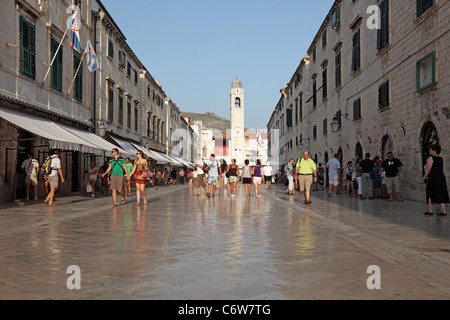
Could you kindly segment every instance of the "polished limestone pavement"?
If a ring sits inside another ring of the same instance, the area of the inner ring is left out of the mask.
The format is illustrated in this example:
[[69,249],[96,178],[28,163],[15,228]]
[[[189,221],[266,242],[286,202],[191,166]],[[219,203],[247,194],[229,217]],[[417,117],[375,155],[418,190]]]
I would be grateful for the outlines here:
[[[222,188],[214,198],[193,197],[196,190],[180,185],[148,189],[148,205],[135,206],[135,195],[124,205],[112,209],[112,199],[100,196],[94,199],[78,196],[57,199],[53,208],[39,202],[1,205],[0,213],[0,299],[163,299],[228,300],[377,299],[450,299],[450,223],[447,217],[424,217],[425,203],[378,200],[358,200],[344,194],[329,198],[325,192],[312,192],[312,204],[304,205],[300,194],[288,196],[280,184],[268,191],[263,186],[261,198],[246,199],[243,186],[239,188],[238,195],[234,200]],[[67,268],[74,265],[79,267],[81,289],[69,289]],[[380,289],[368,289],[368,283],[380,283]],[[369,266],[378,266],[379,273],[368,272]]]

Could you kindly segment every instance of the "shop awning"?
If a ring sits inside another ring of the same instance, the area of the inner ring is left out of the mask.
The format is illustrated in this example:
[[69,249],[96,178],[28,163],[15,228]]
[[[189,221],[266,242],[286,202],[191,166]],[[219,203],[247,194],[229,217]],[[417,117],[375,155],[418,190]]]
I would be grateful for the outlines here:
[[128,141],[127,140],[116,137],[111,136],[111,137],[121,148],[127,152],[127,154],[136,156],[136,153],[137,149]]
[[130,153],[126,151],[121,148],[118,148],[113,144],[109,142],[97,135],[89,131],[87,131],[61,124],[57,124],[67,130],[73,134],[87,141],[96,146],[100,149],[106,152],[106,155],[110,155],[112,149],[116,147],[121,155],[125,155],[134,156],[136,153]]
[[193,169],[193,166],[187,161],[180,157],[177,157],[172,155],[173,158],[178,161],[182,163],[183,165],[187,167],[192,167]]
[[77,151],[99,155],[103,155],[103,149],[99,148],[95,145],[79,137],[52,121],[32,115],[3,108],[0,107],[0,117],[10,122],[19,127],[36,135],[49,140],[49,147],[52,149],[59,149],[64,150]]
[[148,149],[138,144],[132,143],[131,143],[136,149],[141,150],[148,156],[154,160],[156,160],[158,164],[168,164],[169,162],[165,157],[161,156],[158,152],[151,150]]

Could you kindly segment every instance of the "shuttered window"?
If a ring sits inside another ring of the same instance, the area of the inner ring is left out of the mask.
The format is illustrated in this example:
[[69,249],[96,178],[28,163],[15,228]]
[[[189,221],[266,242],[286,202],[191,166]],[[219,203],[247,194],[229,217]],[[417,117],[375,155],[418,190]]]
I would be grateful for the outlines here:
[[356,120],[361,119],[361,99],[359,98],[353,102],[353,120]]
[[313,83],[313,107],[316,107],[317,105],[317,84],[315,80]]
[[20,72],[25,75],[35,80],[36,72],[36,63],[35,54],[36,56],[35,47],[36,42],[35,35],[35,26],[30,23],[22,17],[20,17]]
[[389,106],[389,81],[387,81],[379,86],[379,108],[383,108]]
[[341,86],[341,51],[340,51],[336,54],[335,59],[335,87],[337,88]]
[[112,122],[114,119],[114,91],[112,87],[109,87],[108,92],[108,120]]
[[354,34],[353,36],[352,43],[353,44],[352,49],[352,69],[350,69],[354,72],[360,69],[360,29],[358,29]]
[[287,108],[286,117],[286,123],[288,128],[293,126],[292,116],[293,112],[292,113],[292,108]]
[[388,0],[382,0],[379,5],[381,18],[380,16],[380,29],[377,30],[377,49],[380,50],[387,46],[389,43],[389,15],[388,17],[389,4]]
[[323,86],[322,91],[323,95],[323,99],[326,99],[327,97],[327,69],[324,69],[322,74],[323,82]]
[[[73,98],[79,101],[82,101],[83,97],[82,93],[83,81],[82,83],[83,77],[83,67],[82,63],[78,57],[74,56],[73,67],[73,76],[75,76],[75,73],[78,71],[76,78],[74,78],[73,91]],[[78,70],[78,67],[81,62],[81,66]]]
[[124,100],[123,95],[119,93],[119,110],[118,121],[119,125],[123,125],[124,106]]
[[[62,92],[62,88],[63,60],[63,47],[61,46],[51,68],[51,87],[56,90]],[[53,59],[58,48],[59,44],[58,42],[52,39],[51,40],[51,58]]]
[[127,101],[127,128],[130,129],[131,129],[132,117],[132,109],[131,102],[129,101]]
[[425,12],[434,4],[434,0],[417,0],[417,17],[421,16],[424,12]]

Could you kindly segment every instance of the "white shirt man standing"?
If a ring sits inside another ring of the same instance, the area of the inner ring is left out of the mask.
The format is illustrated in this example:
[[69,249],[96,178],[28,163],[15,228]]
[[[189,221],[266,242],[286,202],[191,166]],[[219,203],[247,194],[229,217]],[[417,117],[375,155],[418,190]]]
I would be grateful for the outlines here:
[[266,185],[267,190],[269,190],[271,185],[272,179],[274,176],[273,168],[272,168],[270,164],[269,164],[265,166],[264,165],[263,172],[264,178]]
[[33,158],[33,154],[32,153],[28,153],[28,159],[24,160],[21,166],[21,170],[25,170],[26,176],[25,180],[26,190],[26,200],[28,201],[30,198],[30,186],[32,186],[34,190],[34,199],[38,201],[38,182],[39,164],[37,160]]
[[338,159],[340,155],[336,153],[333,158],[328,161],[327,165],[326,165],[329,170],[329,196],[331,196],[331,190],[333,187],[334,191],[334,196],[337,196],[337,189],[339,182],[339,175],[341,168],[341,167],[340,163]]
[[[207,166],[209,172],[208,181],[208,190],[207,195],[209,199],[210,196],[215,197],[215,193],[216,187],[218,180],[222,178],[221,177],[222,170],[219,163],[215,158],[215,154],[211,154],[210,158],[210,162],[209,166]],[[212,192],[211,194],[211,190],[212,188]]]

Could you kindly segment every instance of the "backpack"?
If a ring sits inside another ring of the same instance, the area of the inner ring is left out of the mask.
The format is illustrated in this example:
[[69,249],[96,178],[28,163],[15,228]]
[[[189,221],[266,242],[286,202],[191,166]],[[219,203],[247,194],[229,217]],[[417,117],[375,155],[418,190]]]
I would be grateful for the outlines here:
[[49,156],[45,161],[42,167],[41,168],[40,172],[45,176],[49,176],[51,174],[52,170],[52,169],[51,165],[52,161],[55,157]]

